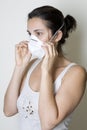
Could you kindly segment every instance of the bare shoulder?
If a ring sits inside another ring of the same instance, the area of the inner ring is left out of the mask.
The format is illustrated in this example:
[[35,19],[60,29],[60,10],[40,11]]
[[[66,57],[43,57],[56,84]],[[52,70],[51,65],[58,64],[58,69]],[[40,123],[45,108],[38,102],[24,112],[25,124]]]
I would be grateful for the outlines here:
[[80,65],[74,65],[74,66],[70,68],[69,73],[70,74],[71,74],[77,77],[77,75],[79,79],[80,77],[84,79],[85,81],[86,79],[86,69]]
[[[87,74],[85,68],[81,66],[76,64],[77,65],[72,66],[68,71],[66,75],[64,76],[63,83],[67,84],[67,80],[68,81],[68,85],[69,83],[73,88],[79,87],[77,88],[81,87],[85,88],[86,86]],[[75,86],[76,86],[77,87],[75,87]]]

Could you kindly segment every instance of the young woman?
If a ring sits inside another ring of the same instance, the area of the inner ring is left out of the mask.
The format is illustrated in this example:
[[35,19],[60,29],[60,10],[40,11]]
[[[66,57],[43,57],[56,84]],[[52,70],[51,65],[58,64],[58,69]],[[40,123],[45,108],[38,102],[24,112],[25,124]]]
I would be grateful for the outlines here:
[[[74,18],[72,16],[68,15],[64,18],[62,12],[55,8],[50,6],[43,6],[33,10],[33,11],[28,14],[27,27],[27,31],[29,34],[30,38],[30,42],[26,41],[22,41],[16,45],[15,53],[16,57],[16,62],[13,74],[5,95],[4,104],[4,112],[6,116],[12,116],[19,112],[20,118],[20,126],[21,126],[20,130],[68,130],[68,126],[72,116],[72,114],[75,109],[81,100],[84,93],[86,81],[86,73],[84,68],[70,61],[66,58],[64,57],[62,49],[62,45],[64,44],[66,40],[69,36],[69,32],[73,31],[76,27],[76,22]],[[40,48],[40,51],[39,48],[36,54],[36,52],[32,53],[32,48],[35,49],[35,47]],[[37,55],[38,54],[34,59],[33,55]],[[32,46],[34,41],[35,45],[35,46]],[[40,47],[37,46],[40,42]]]

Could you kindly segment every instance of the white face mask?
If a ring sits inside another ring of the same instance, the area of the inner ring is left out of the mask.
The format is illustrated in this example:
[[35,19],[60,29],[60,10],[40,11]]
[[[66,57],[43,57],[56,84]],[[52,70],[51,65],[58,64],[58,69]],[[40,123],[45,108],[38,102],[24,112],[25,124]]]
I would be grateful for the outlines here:
[[33,56],[37,58],[42,59],[45,54],[44,50],[41,46],[43,45],[43,42],[39,40],[36,36],[32,35],[30,36],[29,45],[29,49],[32,55]]

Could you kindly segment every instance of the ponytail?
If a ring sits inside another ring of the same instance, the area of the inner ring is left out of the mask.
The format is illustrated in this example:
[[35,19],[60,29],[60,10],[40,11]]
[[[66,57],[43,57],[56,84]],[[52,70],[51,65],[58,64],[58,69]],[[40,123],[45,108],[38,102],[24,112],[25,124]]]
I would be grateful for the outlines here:
[[71,32],[76,29],[76,21],[72,16],[68,15],[64,18],[66,29],[66,33],[65,38],[68,38],[70,32]]
[[59,40],[59,45],[64,44],[66,40],[66,38],[70,37],[69,36],[69,33],[75,30],[77,25],[76,22],[76,21],[72,16],[68,15],[64,18],[64,27],[61,29],[63,33],[63,35],[60,41]]

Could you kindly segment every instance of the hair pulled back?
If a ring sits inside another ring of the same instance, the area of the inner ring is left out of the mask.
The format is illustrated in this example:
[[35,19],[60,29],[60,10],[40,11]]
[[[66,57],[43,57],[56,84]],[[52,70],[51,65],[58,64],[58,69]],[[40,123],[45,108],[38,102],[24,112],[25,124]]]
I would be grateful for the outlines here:
[[63,35],[61,39],[58,43],[57,48],[58,52],[61,52],[62,51],[62,47],[61,46],[65,43],[66,39],[67,38],[69,37],[69,33],[76,29],[76,20],[71,15],[67,15],[64,19],[63,13],[59,10],[54,7],[50,6],[46,5],[48,6],[45,6],[39,7],[35,9],[31,12],[28,14],[28,20],[35,17],[39,17],[41,19],[45,20],[47,24],[46,24],[48,28],[50,28],[52,32],[53,35],[62,25],[62,28],[60,30],[62,31]]

